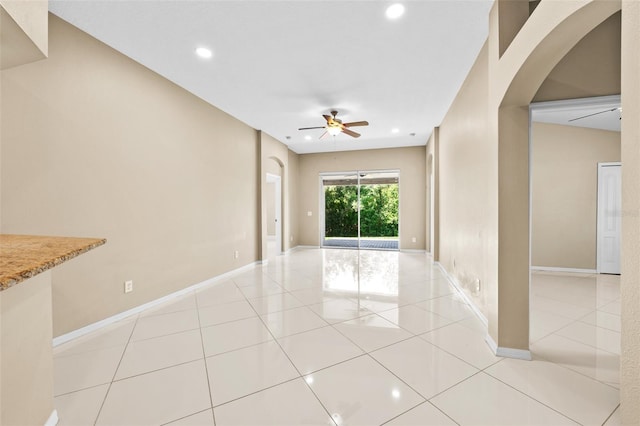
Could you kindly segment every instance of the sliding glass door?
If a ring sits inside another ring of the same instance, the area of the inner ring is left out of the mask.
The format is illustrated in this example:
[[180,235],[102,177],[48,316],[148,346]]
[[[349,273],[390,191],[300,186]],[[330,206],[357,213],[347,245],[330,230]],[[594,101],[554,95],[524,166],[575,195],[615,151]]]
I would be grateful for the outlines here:
[[322,235],[322,247],[331,247],[397,250],[399,245],[398,240],[399,232],[399,173],[395,171],[358,171],[354,172],[321,174],[321,183],[324,206],[321,226],[323,230]]

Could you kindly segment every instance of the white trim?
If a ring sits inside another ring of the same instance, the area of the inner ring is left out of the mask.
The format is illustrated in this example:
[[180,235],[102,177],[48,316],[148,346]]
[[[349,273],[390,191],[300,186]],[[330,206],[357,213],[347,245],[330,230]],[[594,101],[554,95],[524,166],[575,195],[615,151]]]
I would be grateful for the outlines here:
[[294,248],[301,249],[319,249],[323,247],[316,245],[315,245],[299,245]]
[[498,347],[496,343],[488,333],[485,337],[485,341],[490,348],[495,354],[496,356],[508,358],[518,359],[530,361],[532,360],[531,352],[528,350],[516,349],[510,348]]
[[531,270],[534,271],[560,272],[563,273],[586,273],[595,274],[597,270],[593,269],[567,268],[561,267],[557,267],[535,266],[531,266]]
[[445,276],[446,279],[453,285],[455,289],[458,293],[465,301],[485,326],[488,327],[488,320],[485,316],[463,290],[462,286],[460,284],[455,277],[450,274],[442,265],[440,262],[434,262],[439,268]]
[[44,426],[56,426],[59,420],[58,414],[56,409],[54,409],[45,423]]
[[426,250],[422,249],[399,249],[400,252],[413,253],[422,253],[427,254]]
[[267,259],[262,259],[264,260],[260,260],[256,262],[257,264],[265,266],[269,264],[269,260]]
[[226,279],[239,273],[253,269],[260,264],[260,260],[201,282],[146,303],[96,322],[59,336],[53,339],[53,347],[55,347],[72,340],[117,322],[121,320],[144,311],[148,309],[159,305],[168,301],[204,287]]
[[552,101],[536,102],[530,104],[530,110],[534,113],[532,118],[535,122],[535,112],[539,111],[554,110],[564,110],[569,109],[573,110],[577,107],[583,107],[600,106],[605,107],[619,105],[621,101],[621,95],[610,95],[606,96],[602,96],[582,98],[561,100]]

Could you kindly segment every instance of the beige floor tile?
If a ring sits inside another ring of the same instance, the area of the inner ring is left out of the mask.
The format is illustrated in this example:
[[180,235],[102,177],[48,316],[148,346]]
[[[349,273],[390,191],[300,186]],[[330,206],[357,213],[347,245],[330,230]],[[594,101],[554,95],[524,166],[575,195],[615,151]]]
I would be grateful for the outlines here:
[[325,327],[314,330],[297,334],[279,339],[281,345],[296,367],[303,375],[335,364],[360,355],[364,352],[345,337],[331,327]]
[[461,426],[472,425],[510,426],[523,425],[537,426],[550,425],[556,426],[563,425],[578,425],[576,423],[529,397],[484,373],[480,372],[476,375],[433,398],[430,402],[440,409]]
[[374,358],[418,392],[425,398],[428,399],[454,385],[477,373],[477,369],[429,343],[417,337],[410,339],[371,353]]
[[458,297],[454,293],[454,295],[445,296],[418,303],[415,305],[421,308],[437,314],[452,321],[459,321],[471,317],[475,315],[471,308]]
[[580,319],[580,321],[589,324],[593,325],[613,331],[617,332],[621,332],[621,316],[601,311],[595,311]]
[[454,426],[457,424],[429,402],[426,402],[397,417],[391,421],[385,424],[385,426]]
[[277,338],[283,337],[327,326],[329,324],[321,318],[307,307],[300,307],[284,311],[263,315],[262,318],[273,335]]
[[613,412],[609,418],[603,426],[621,426],[622,424],[621,418],[620,415],[620,407],[616,407],[618,408]]
[[54,406],[58,413],[59,422],[57,426],[82,426],[91,425],[95,422],[110,384],[105,384],[99,386],[67,394],[54,398]]
[[569,318],[549,312],[533,309],[530,310],[530,341],[533,342],[537,341],[562,328],[572,323],[574,319]]
[[116,346],[68,356],[56,356],[53,363],[54,369],[54,395],[58,396],[67,393],[111,382],[113,378],[125,348],[125,345]]
[[425,334],[420,335],[420,337],[440,348],[454,355],[479,369],[485,368],[499,361],[501,359],[496,357],[487,344],[484,337],[468,328],[458,324],[452,324]]
[[223,304],[237,301],[241,301],[245,299],[244,295],[236,285],[234,282],[229,280],[224,282],[216,283],[208,287],[198,290],[196,293],[197,304],[199,308]]
[[457,322],[460,325],[464,326],[468,328],[476,333],[480,334],[484,338],[487,334],[488,330],[486,325],[476,316],[473,316]]
[[114,382],[109,391],[102,409],[98,418],[97,425],[124,426],[161,424],[180,419],[197,412],[205,410],[211,406],[204,364],[203,359],[193,362]]
[[582,343],[553,334],[536,342],[531,345],[531,351],[533,355],[541,358],[564,366],[601,382],[609,384],[613,386],[619,386],[620,357],[616,354],[610,353]]
[[530,299],[531,309],[549,312],[575,320],[583,317],[593,311],[596,307],[589,308],[559,301],[549,298],[533,295]]
[[137,341],[195,329],[199,328],[198,317],[198,311],[194,309],[190,310],[151,316],[138,319],[135,328],[131,337],[131,341]]
[[602,425],[619,403],[619,392],[615,389],[561,366],[542,360],[525,361],[512,359],[505,359],[485,370],[486,373],[530,396],[536,400],[561,413],[582,425]]
[[284,288],[283,288],[275,282],[269,281],[261,284],[250,285],[239,287],[244,296],[249,299],[256,298],[260,298],[278,294],[281,294],[285,292]]
[[265,342],[273,339],[267,328],[258,317],[244,319],[203,328],[201,330],[205,354],[207,357]]
[[372,312],[361,306],[360,307],[355,303],[346,299],[337,299],[313,305],[309,305],[309,308],[326,321],[331,324],[346,321],[372,313]]
[[621,314],[621,304],[619,300],[618,300],[611,302],[607,303],[597,309],[601,311],[612,314],[620,316]]
[[414,334],[420,334],[450,324],[452,321],[436,314],[425,310],[413,305],[407,305],[399,308],[377,313],[382,317],[388,320],[406,330]]
[[335,298],[333,297],[323,289],[319,287],[314,288],[310,288],[299,290],[294,290],[289,293],[305,305],[311,305],[321,303],[327,301],[335,300]]
[[287,293],[282,293],[265,297],[250,299],[249,302],[254,308],[259,315],[282,311],[303,306],[301,302],[293,296]]
[[373,295],[361,295],[360,297],[350,298],[351,301],[369,310],[369,311],[377,313],[387,311],[392,309],[396,309],[402,306],[408,305],[410,303],[400,303],[396,297],[381,297]]
[[172,313],[181,311],[192,310],[197,308],[195,293],[191,291],[189,294],[179,297],[169,301],[165,302],[157,307],[151,308],[140,314],[140,317],[144,317],[162,314]]
[[619,332],[613,331],[578,321],[573,323],[566,327],[556,332],[556,334],[600,349],[620,355],[621,349],[620,344],[621,336]]
[[312,425],[324,426],[333,424],[327,413],[302,379],[296,379],[214,408],[217,426],[236,425],[287,426]]
[[368,356],[365,355],[306,376],[304,378],[337,424],[345,424],[372,425],[381,424],[425,401],[424,399],[396,377]]
[[368,352],[412,337],[412,334],[387,320],[375,314],[372,314],[334,325],[335,328],[366,352]]
[[207,367],[212,398],[214,407],[219,405],[292,379],[299,376],[296,370],[276,342],[272,341],[207,358]]
[[257,316],[254,310],[246,300],[219,305],[206,307],[198,309],[200,320],[200,327],[206,327],[219,324]]
[[202,339],[201,341],[200,330],[192,330],[183,332],[130,343],[126,349],[116,373],[115,379],[118,380],[160,369],[173,366],[203,358]]
[[191,415],[167,424],[167,426],[215,426],[212,409],[207,409],[209,410],[202,411],[196,414]]
[[131,336],[132,332],[136,322],[136,317],[128,318],[81,337],[58,346],[54,348],[54,356],[58,357],[83,353],[106,348],[125,345]]

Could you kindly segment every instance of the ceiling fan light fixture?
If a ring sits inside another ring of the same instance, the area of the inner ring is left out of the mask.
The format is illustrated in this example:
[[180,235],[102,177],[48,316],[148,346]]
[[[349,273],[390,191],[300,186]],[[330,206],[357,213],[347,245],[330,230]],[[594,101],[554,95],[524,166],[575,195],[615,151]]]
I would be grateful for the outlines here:
[[342,131],[340,127],[329,127],[327,130],[327,131],[330,135],[334,136],[338,135]]
[[393,20],[397,19],[403,15],[405,11],[405,9],[404,5],[399,3],[396,3],[391,5],[387,8],[385,13],[388,19]]

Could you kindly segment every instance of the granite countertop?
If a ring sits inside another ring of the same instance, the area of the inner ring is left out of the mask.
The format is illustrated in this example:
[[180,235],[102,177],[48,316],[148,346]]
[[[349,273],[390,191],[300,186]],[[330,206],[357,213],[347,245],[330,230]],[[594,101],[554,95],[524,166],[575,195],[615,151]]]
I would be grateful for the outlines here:
[[20,235],[0,234],[0,291],[5,290],[21,282],[106,243],[106,239],[94,238],[54,237],[42,236]]

